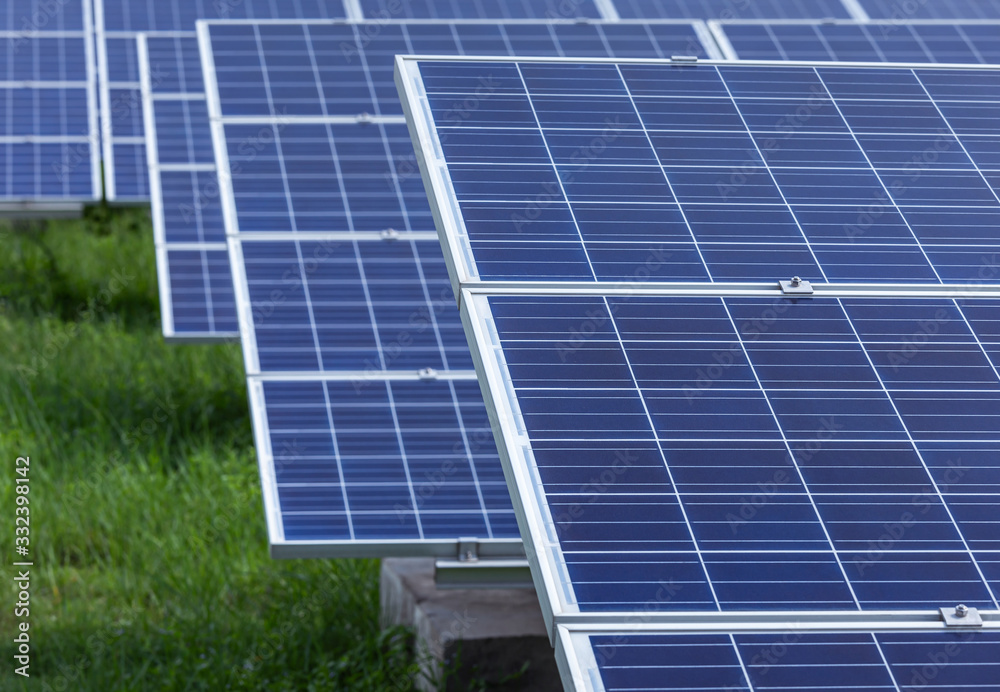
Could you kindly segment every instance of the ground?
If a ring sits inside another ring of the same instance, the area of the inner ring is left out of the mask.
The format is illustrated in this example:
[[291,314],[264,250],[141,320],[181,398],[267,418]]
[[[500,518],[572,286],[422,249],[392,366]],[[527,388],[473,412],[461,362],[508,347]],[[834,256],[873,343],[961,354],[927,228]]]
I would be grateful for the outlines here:
[[[79,221],[0,224],[0,528],[3,563],[0,597],[0,689],[99,692],[126,690],[395,690],[410,691],[416,666],[406,631],[379,632],[378,624],[377,561],[273,561],[269,556],[240,352],[237,345],[206,346],[166,345],[161,335],[151,228],[147,209],[112,210],[96,207]],[[30,455],[30,679],[15,674],[13,633],[21,619],[14,616],[15,458]]]

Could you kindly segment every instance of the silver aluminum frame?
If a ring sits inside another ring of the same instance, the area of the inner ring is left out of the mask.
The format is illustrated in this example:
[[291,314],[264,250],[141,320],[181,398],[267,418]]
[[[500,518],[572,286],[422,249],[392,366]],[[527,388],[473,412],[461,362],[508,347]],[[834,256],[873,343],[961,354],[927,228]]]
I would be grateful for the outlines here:
[[[871,19],[865,18],[846,20],[810,20],[794,19],[772,20],[749,19],[743,20],[715,19],[706,21],[709,31],[725,58],[731,60],[740,60],[738,53],[732,45],[725,30],[726,26],[740,26],[755,25],[759,26],[782,25],[815,26],[827,25],[869,27],[891,26],[896,27],[921,26],[964,26],[969,25],[996,26],[1000,31],[1000,20],[971,19],[965,20],[911,20]],[[857,0],[842,0],[846,2],[857,2]],[[884,65],[890,65],[893,63],[878,63]],[[925,62],[924,66],[934,64]],[[827,64],[835,62],[831,60]]]
[[[155,103],[164,100],[176,100],[180,94],[169,94],[162,98],[153,93],[148,52],[147,33],[140,33],[137,38],[145,136],[149,179],[151,215],[153,225],[161,315],[161,329],[167,343],[196,344],[229,343],[239,338],[239,332],[214,331],[206,332],[176,332],[175,327],[171,288],[171,275],[169,267],[169,254],[170,250],[213,251],[224,251],[228,249],[226,243],[168,243],[166,239],[165,217],[160,174],[161,168],[158,157],[158,134],[155,127]],[[203,164],[183,164],[179,166],[170,166],[171,170],[187,170],[214,171],[216,167]],[[199,92],[190,92],[182,96],[194,100],[199,98]],[[199,99],[205,99],[202,92]],[[195,38],[193,32],[188,37]]]
[[[609,612],[581,613],[575,602],[537,469],[489,306],[488,297],[503,295],[712,295],[753,295],[778,297],[784,295],[778,284],[744,283],[652,283],[637,286],[626,282],[610,285],[593,282],[485,282],[478,279],[468,246],[463,244],[464,226],[417,66],[420,61],[593,63],[616,64],[671,64],[671,61],[598,59],[531,59],[506,57],[396,56],[396,80],[434,216],[461,308],[462,318],[488,408],[542,608],[566,689],[602,690],[599,678],[594,678],[586,653],[571,643],[571,628],[605,632],[634,631],[667,632],[748,629],[782,629],[804,621],[813,629],[853,630],[864,629],[945,629],[939,611],[714,612]],[[815,284],[815,297],[998,297],[1000,286],[979,285]],[[878,63],[837,63],[838,67],[1000,70],[1000,66]],[[739,64],[770,66],[823,66],[812,62],[756,61]],[[983,612],[987,627],[1000,629],[1000,611]],[[700,64],[727,64],[700,60]]]

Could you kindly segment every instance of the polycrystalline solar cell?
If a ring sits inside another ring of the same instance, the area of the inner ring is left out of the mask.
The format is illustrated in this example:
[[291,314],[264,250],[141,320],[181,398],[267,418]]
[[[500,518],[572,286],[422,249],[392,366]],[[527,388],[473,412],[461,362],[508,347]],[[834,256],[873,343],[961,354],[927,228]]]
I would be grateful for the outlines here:
[[753,690],[795,691],[825,689],[878,691],[919,690],[965,690],[991,692],[997,690],[997,662],[1000,658],[1000,634],[988,631],[942,632],[806,632],[796,630],[777,633],[665,634],[598,634],[574,637],[574,642],[595,665],[605,692],[675,692]]
[[196,35],[193,33],[189,36],[180,36],[160,37],[155,35],[147,37],[146,41],[151,78],[151,84],[153,92],[204,94],[204,87],[200,56]]
[[[729,298],[568,297],[540,296],[475,298],[499,344],[531,449],[530,469],[540,487],[519,491],[544,496],[559,554],[580,611],[919,609],[960,602],[996,609],[1000,585],[996,561],[1000,523],[994,492],[1000,482],[1000,384],[995,301],[956,303],[944,300]],[[598,494],[580,490],[608,469]]]
[[724,23],[720,26],[739,59],[870,62],[1000,63],[1000,46],[996,40],[1000,24],[929,24],[894,22],[881,24],[779,23]]
[[190,335],[238,334],[239,328],[237,321],[232,278],[227,250],[174,250],[164,247],[163,252],[169,268],[169,274],[159,280],[166,281],[170,297],[171,320],[174,333],[178,336]]
[[112,147],[113,164],[116,172],[115,181],[117,193],[115,198],[124,199],[147,199],[149,194],[148,170],[144,143],[115,143]]
[[35,32],[54,31],[84,31],[84,4],[79,0],[7,0],[0,11],[0,31],[20,32],[24,37],[31,37]]
[[40,86],[36,88],[0,88],[0,101],[3,105],[5,114],[4,133],[9,136],[22,136],[69,137],[86,138],[88,131],[88,96],[86,88],[64,88]]
[[259,231],[332,231],[433,230],[433,223],[405,125],[399,124],[345,125],[299,124],[265,125],[227,125],[225,129],[239,231],[243,233]]
[[[399,25],[374,24],[350,25],[212,25],[210,29],[216,77],[224,116],[318,115],[355,116],[363,112],[390,117],[403,114],[393,80],[394,57],[400,53],[478,55],[662,57],[678,54],[705,56],[705,51],[692,25],[683,23],[639,25],[635,24],[499,24],[495,25],[450,23]],[[489,91],[488,80],[476,86]]]
[[123,32],[192,31],[198,19],[268,19],[341,18],[345,17],[342,0],[297,0],[293,2],[278,2],[271,0],[169,0],[152,3],[141,0],[103,0],[105,30]]
[[159,164],[214,164],[214,160],[207,107],[204,99],[180,100],[182,99],[154,101],[153,109],[154,125],[157,131],[157,147]]
[[272,242],[243,240],[242,265],[255,320],[254,331],[259,368],[261,372],[416,371],[426,368],[438,370],[472,370],[473,364],[439,247],[435,241],[386,241],[372,235],[367,241]]
[[536,19],[540,20],[585,18],[600,19],[601,13],[593,0],[374,0],[361,0],[360,5],[365,19],[395,20],[408,19]]
[[139,60],[134,36],[129,35],[122,37],[106,37],[104,41],[107,57],[107,63],[108,81],[114,83],[126,83],[135,85],[140,81]]
[[921,0],[917,2],[907,2],[903,0],[859,0],[860,4],[867,14],[874,20],[881,19],[904,20],[913,19],[1000,19],[1000,2],[996,0]]
[[82,34],[75,36],[65,36],[55,37],[42,35],[34,36],[29,35],[4,37],[5,50],[0,51],[0,81],[72,81],[85,82],[89,80],[86,52]]
[[0,199],[5,198],[38,200],[49,198],[94,199],[90,146],[83,137],[81,141],[62,143],[0,143]]
[[850,14],[840,0],[754,0],[750,2],[735,2],[731,0],[614,0],[621,19],[659,19],[663,18],[684,19],[800,19],[850,18]]
[[[770,281],[795,275],[816,282],[884,282],[907,283],[996,282],[997,274],[982,271],[983,258],[993,255],[1000,202],[994,141],[1000,114],[1000,72],[887,68],[439,62],[419,64],[443,157],[462,216],[458,223],[477,265],[468,272],[484,280],[675,281]],[[452,104],[471,97],[487,72],[496,92],[465,118],[453,118]]]
[[143,134],[143,120],[141,92],[136,89],[129,88],[125,89],[109,89],[111,109],[108,118],[113,136],[117,138],[141,138]]
[[225,243],[224,224],[219,200],[218,183],[215,171],[183,170],[159,171],[160,187],[163,202],[164,238],[165,243]]
[[273,452],[274,493],[280,512],[282,542],[309,541],[325,542],[454,540],[458,525],[468,537],[517,539],[518,531],[478,385],[474,379],[443,381],[384,381],[359,379],[354,381],[266,381],[261,384],[269,447]]

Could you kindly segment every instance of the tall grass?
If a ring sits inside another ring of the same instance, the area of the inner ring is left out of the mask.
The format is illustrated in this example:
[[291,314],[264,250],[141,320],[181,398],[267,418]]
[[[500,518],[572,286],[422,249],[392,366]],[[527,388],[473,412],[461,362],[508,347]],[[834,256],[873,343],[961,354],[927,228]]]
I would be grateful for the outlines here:
[[[167,346],[160,335],[152,236],[145,210],[94,210],[80,221],[0,226],[0,499],[0,544],[3,548],[3,585],[0,590],[0,690],[409,690],[416,667],[405,631],[379,632],[376,561],[274,561],[269,558],[240,355],[237,346]],[[15,457],[31,455],[31,676],[27,681],[13,672],[14,588],[12,578]]]

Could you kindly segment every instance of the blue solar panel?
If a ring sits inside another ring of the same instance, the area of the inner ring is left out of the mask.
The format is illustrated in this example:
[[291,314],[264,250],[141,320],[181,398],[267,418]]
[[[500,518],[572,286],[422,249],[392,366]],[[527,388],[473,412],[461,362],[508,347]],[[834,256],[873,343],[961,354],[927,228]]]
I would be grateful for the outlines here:
[[297,0],[293,2],[266,0],[174,0],[151,2],[144,0],[94,0],[100,80],[105,188],[108,199],[123,201],[145,201],[151,198],[142,125],[143,121],[139,63],[136,40],[139,33],[146,32],[151,41],[153,82],[168,90],[201,90],[197,52],[166,48],[167,53],[187,62],[177,63],[157,62],[156,41],[169,39],[189,42],[197,19],[266,19],[341,18],[345,16],[342,0]]
[[0,12],[0,32],[16,32],[26,39],[32,37],[38,32],[69,31],[81,31],[89,29],[89,21],[84,18],[89,15],[90,7],[89,3],[78,0],[7,0]]
[[[445,167],[458,206],[439,200],[474,264],[462,270],[482,280],[673,281],[774,281],[794,274],[815,282],[996,283],[1000,274],[982,271],[983,259],[995,252],[995,225],[1000,206],[994,138],[1000,113],[1000,74],[988,71],[882,68],[477,62],[420,62],[419,69],[440,148],[427,153]],[[484,74],[489,74],[496,91],[465,118],[451,118],[452,104],[472,97]]]
[[[1000,440],[1000,383],[995,317],[980,331],[980,315],[1000,309],[1000,304],[970,301],[978,312],[967,316],[962,305],[942,300],[730,298],[553,297],[538,296],[482,298],[476,305],[502,349],[501,369],[509,375],[531,453],[528,463],[558,541],[551,546],[565,566],[573,606],[583,611],[729,610],[918,609],[965,601],[995,609],[1000,575],[978,563],[997,549],[1000,521],[987,499],[998,483]],[[579,490],[606,469],[614,470],[601,495],[589,495]],[[655,594],[664,581],[684,586],[669,602],[655,603]]]
[[604,18],[595,0],[408,0],[404,3],[397,0],[360,0],[360,5],[364,18],[388,21],[411,19],[495,19],[499,20],[534,19],[539,20],[588,18],[597,19]]
[[1000,46],[997,41],[1000,23],[916,23],[912,22],[872,23],[726,23],[717,24],[713,31],[720,32],[734,51],[731,57],[740,59],[867,62],[898,62],[975,63],[1000,64]]
[[459,534],[488,539],[518,537],[517,529],[482,399],[474,377],[449,381],[291,381],[269,380],[259,384],[267,431],[258,431],[258,449],[274,455],[274,496],[279,524],[271,534],[275,543],[323,542],[350,545],[366,541],[439,543],[445,548]]
[[1000,19],[1000,2],[996,0],[921,0],[917,2],[906,2],[902,0],[859,0],[862,7],[872,19],[908,20],[913,19]]
[[605,692],[713,692],[766,690],[770,691],[841,690],[895,692],[921,690],[969,690],[975,692],[996,692],[1000,675],[1000,634],[994,631],[937,632],[919,631],[889,632],[808,632],[793,630],[776,633],[713,633],[697,634],[653,633],[575,634],[573,644],[579,657],[590,664],[580,664],[581,677],[591,683],[584,690],[596,690],[593,680],[599,678]]
[[146,151],[153,153],[149,173],[153,202],[152,209],[161,293],[161,311],[164,335],[171,340],[202,341],[232,340],[238,337],[239,331],[221,207],[219,203],[219,184],[215,168],[207,109],[200,72],[200,62],[196,40],[193,34],[184,36],[141,38],[139,55],[143,57],[143,100],[149,126],[146,130]]
[[686,19],[798,19],[851,18],[851,14],[840,0],[752,0],[748,2],[735,2],[731,0],[614,0],[618,13],[623,19],[654,19],[663,18]]
[[76,204],[101,198],[95,94],[95,78],[88,41],[90,5],[77,0],[62,3],[9,2],[0,12],[0,39],[5,44],[0,56],[0,109],[5,114],[0,129],[0,212],[16,214],[28,205],[33,210],[50,208],[65,203]]
[[392,79],[394,56],[401,53],[475,55],[666,57],[678,54],[705,56],[699,26],[684,22],[643,24],[499,24],[323,25],[212,24],[210,30],[218,87],[223,103],[223,116],[354,116],[363,113],[394,117],[403,114]]

